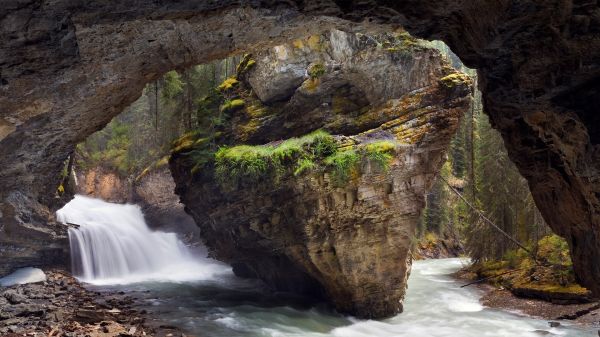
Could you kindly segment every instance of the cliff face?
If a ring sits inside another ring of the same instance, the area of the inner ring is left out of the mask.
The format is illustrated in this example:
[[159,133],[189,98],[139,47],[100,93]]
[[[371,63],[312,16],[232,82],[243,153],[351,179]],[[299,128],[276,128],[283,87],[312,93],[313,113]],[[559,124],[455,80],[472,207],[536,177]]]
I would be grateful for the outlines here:
[[[470,105],[471,79],[447,66],[437,51],[418,46],[414,40],[402,34],[398,37],[356,35],[335,30],[323,35],[316,35],[255,54],[241,62],[237,78],[228,79],[220,87],[223,98],[212,107],[225,113],[236,107],[218,136],[191,134],[183,137],[177,145],[170,162],[180,198],[201,229],[202,237],[215,258],[231,263],[237,275],[260,278],[276,289],[324,296],[333,302],[338,310],[362,317],[384,317],[400,312],[411,264],[410,247],[424,202],[424,195],[442,164],[445,151],[463,113]],[[197,157],[212,141],[229,146],[201,159]],[[316,133],[302,136],[317,129],[327,130],[332,136]],[[234,146],[241,143],[255,145]]]
[[74,189],[76,194],[80,194],[102,199],[109,202],[120,203],[133,203],[140,206],[149,227],[156,230],[178,233],[186,241],[199,242],[199,230],[194,221],[184,210],[184,206],[179,201],[178,196],[174,193],[175,183],[167,166],[151,167],[137,178],[125,177],[113,170],[100,166],[85,170],[76,169],[77,181]]
[[[59,0],[50,4],[40,0],[7,0],[0,9],[0,150],[0,196],[1,222],[40,232],[51,230],[46,224],[49,207],[56,208],[69,198],[54,199],[62,164],[77,143],[104,126],[114,116],[139,96],[144,85],[166,71],[220,58],[233,52],[276,45],[291,39],[320,32],[333,26],[358,29],[387,24],[400,24],[415,36],[444,40],[468,66],[479,69],[485,109],[494,125],[503,135],[509,154],[529,183],[535,200],[547,223],[569,242],[579,282],[600,295],[600,168],[598,114],[600,91],[600,12],[597,1],[495,1],[414,0],[400,1],[253,1],[249,2],[229,1],[208,2],[200,0],[151,2],[100,0],[86,2]],[[24,242],[36,240],[12,233],[2,232],[2,251],[28,246]]]

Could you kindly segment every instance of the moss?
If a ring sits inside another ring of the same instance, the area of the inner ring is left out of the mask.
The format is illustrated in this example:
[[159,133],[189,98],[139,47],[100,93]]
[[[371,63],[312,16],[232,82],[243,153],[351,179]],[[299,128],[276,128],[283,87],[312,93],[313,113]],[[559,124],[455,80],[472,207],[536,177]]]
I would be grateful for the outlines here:
[[358,165],[360,162],[360,156],[355,150],[351,149],[349,150],[337,152],[325,158],[325,164],[330,167],[334,184],[340,186],[345,184],[349,181],[352,176],[358,169]]
[[195,141],[199,133],[199,131],[193,131],[187,133],[183,135],[179,138],[173,141],[172,145],[172,149],[171,152],[173,153],[177,153],[182,152],[189,148],[193,147]]
[[134,179],[138,181],[148,174],[154,170],[156,170],[165,166],[168,165],[169,159],[170,159],[170,155],[165,155],[167,156],[164,156],[160,159],[149,165]]
[[396,145],[393,141],[378,141],[371,143],[367,144],[364,148],[365,157],[372,162],[377,163],[379,167],[385,170],[389,168],[391,160],[393,159],[393,154],[395,153]]
[[244,142],[251,138],[256,132],[260,129],[261,123],[259,120],[255,119],[251,119],[251,120],[244,124],[239,125],[237,128],[237,137],[240,141]]
[[441,78],[439,82],[448,88],[454,88],[454,87],[466,84],[470,84],[471,80],[469,76],[463,73],[457,72],[456,72]]
[[314,170],[317,166],[317,164],[312,160],[308,158],[303,158],[298,161],[294,174],[296,176],[298,176],[306,172],[309,172]]
[[245,54],[240,62],[236,67],[236,75],[238,79],[243,75],[249,71],[256,65],[256,61],[253,59],[251,54]]
[[275,145],[271,144],[254,146],[244,145],[220,148],[215,155],[215,176],[222,187],[235,187],[244,182],[254,183],[262,179],[271,179],[278,182],[282,176],[294,169],[293,173],[301,174],[310,168],[314,169],[317,165],[309,165],[309,161],[315,162],[334,153],[338,149],[335,139],[327,133],[319,130],[298,138],[292,138]]
[[326,73],[326,69],[324,65],[320,63],[316,63],[316,64],[311,65],[307,71],[309,76],[313,79],[319,78],[325,74]]
[[251,118],[258,118],[263,116],[267,114],[268,113],[268,109],[264,106],[258,103],[258,105],[255,101],[253,104],[248,104],[250,105],[246,106],[246,111],[247,115]]
[[228,100],[223,103],[220,108],[220,111],[224,113],[229,113],[237,111],[242,109],[245,105],[245,101],[242,99],[235,99],[231,100]]
[[230,77],[226,79],[217,87],[217,90],[221,92],[225,92],[229,91],[234,88],[238,86],[240,82],[234,77]]

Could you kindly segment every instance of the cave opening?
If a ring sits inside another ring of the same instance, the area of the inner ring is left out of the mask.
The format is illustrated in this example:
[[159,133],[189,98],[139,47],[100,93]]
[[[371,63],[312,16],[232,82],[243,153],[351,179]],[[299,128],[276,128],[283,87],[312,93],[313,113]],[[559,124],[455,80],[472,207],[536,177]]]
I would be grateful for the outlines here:
[[[318,214],[317,205],[308,203],[299,209],[282,203],[278,212],[265,205],[299,191],[279,182],[311,172],[324,173],[333,182],[325,200],[334,211],[340,202],[348,209],[370,198],[360,195],[360,184],[352,185],[353,175],[385,175],[400,161],[404,171],[425,169],[426,175],[410,177],[409,184],[427,181],[413,191],[396,187],[393,180],[365,184],[377,194],[383,191],[384,200],[415,198],[409,214],[391,222],[404,227],[410,238],[395,257],[410,260],[409,246],[417,257],[449,257],[468,254],[477,261],[508,261],[512,267],[529,261],[505,238],[499,238],[455,197],[451,196],[448,187],[459,190],[511,235],[538,248],[538,242],[551,233],[534,205],[526,183],[509,159],[500,135],[492,129],[482,107],[481,94],[477,89],[467,100],[473,103],[462,105],[452,100],[463,79],[458,72],[447,75],[448,67],[467,74],[476,82],[477,72],[465,67],[443,42],[415,40],[404,32],[371,36],[334,30],[320,35],[314,35],[263,51],[242,54],[176,71],[172,70],[146,85],[140,98],[116,117],[102,130],[92,135],[76,147],[70,167],[74,168],[78,192],[111,201],[141,203],[151,228],[181,233],[190,243],[199,242],[203,231],[214,256],[231,264],[236,275],[261,279],[274,289],[333,300],[339,310],[377,316],[396,309],[385,304],[362,304],[365,308],[356,308],[351,291],[327,289],[329,281],[337,288],[354,286],[323,276],[331,267],[306,268],[302,259],[295,260],[289,254],[265,254],[264,249],[247,243],[223,244],[232,235],[238,240],[264,240],[273,234],[273,228],[287,223],[279,219],[302,211],[307,218]],[[258,196],[266,194],[269,199],[239,206],[261,209],[257,212],[232,213],[238,220],[217,210],[227,203],[239,203],[245,189]],[[313,253],[332,258],[351,258],[340,241],[321,240]],[[320,148],[346,139],[366,146],[362,149],[315,155]],[[358,49],[367,60],[357,64],[338,45]],[[553,237],[544,241],[544,249],[565,249],[563,240]],[[373,73],[371,61],[383,54],[390,64],[377,64],[385,70]],[[236,224],[226,236],[213,226],[229,222]],[[427,82],[418,77],[442,69],[441,74]],[[357,214],[342,223],[366,221],[364,214]],[[440,93],[423,90],[423,84],[441,86]],[[62,194],[71,182],[64,179],[57,193]],[[256,188],[257,184],[272,185],[276,192]],[[443,116],[460,105],[461,115]],[[439,173],[449,182],[449,187],[434,178]],[[258,234],[248,235],[237,232],[246,227]],[[406,210],[397,205],[388,207],[401,214]],[[396,88],[387,81],[396,78],[400,83]],[[406,165],[412,160],[420,163],[407,170]],[[329,263],[318,257],[309,263]],[[403,126],[379,126],[391,122]],[[381,230],[375,221],[370,229]],[[181,199],[192,217],[184,212]],[[574,282],[571,269],[568,282]],[[291,167],[292,174],[281,173]]]
[[[286,291],[323,291],[340,311],[367,317],[381,317],[401,311],[406,279],[399,277],[385,285],[391,270],[401,270],[404,276],[410,268],[409,247],[424,204],[423,197],[440,169],[450,171],[453,187],[469,189],[468,182],[473,186],[472,199],[483,192],[477,188],[477,177],[464,179],[464,171],[476,175],[476,169],[460,171],[456,158],[460,158],[458,140],[451,140],[457,127],[460,114],[465,114],[469,79],[437,62],[436,57],[404,35],[398,43],[355,35],[350,39],[335,32],[337,42],[344,39],[354,44],[334,44],[333,53],[350,48],[376,48],[384,61],[396,62],[406,68],[396,77],[392,67],[380,64],[383,74],[372,68],[360,69],[358,77],[350,71],[341,82],[332,74],[341,70],[336,63],[301,62],[301,75],[289,76],[265,91],[260,82],[245,78],[219,81],[221,96],[203,106],[213,112],[208,121],[196,117],[201,104],[184,93],[191,83],[189,70],[171,71],[159,80],[154,80],[167,70],[185,68],[196,59],[212,59],[231,53],[232,46],[194,56],[198,42],[180,41],[166,48],[157,48],[161,65],[140,58],[135,60],[103,54],[100,58],[119,64],[113,69],[98,67],[92,71],[98,81],[108,81],[105,92],[84,103],[91,110],[106,111],[106,117],[95,117],[83,108],[82,116],[90,117],[89,124],[72,123],[74,128],[48,141],[41,158],[48,159],[50,170],[30,163],[32,173],[21,178],[31,183],[53,175],[64,166],[59,185],[49,184],[50,193],[32,196],[44,205],[59,205],[71,197],[70,171],[78,156],[59,164],[53,153],[68,154],[75,143],[101,127],[139,94],[144,83],[151,81],[144,94],[146,101],[134,103],[147,114],[120,114],[103,133],[88,140],[102,145],[83,144],[78,150],[81,158],[110,165],[130,175],[132,181],[143,178],[168,164],[176,177],[175,189],[205,233],[214,230],[211,247],[221,259],[230,261],[248,275],[257,276],[275,288]],[[520,210],[513,204],[498,213],[515,234],[530,238],[521,224],[534,220],[537,213]],[[74,115],[58,114],[62,118],[34,117],[31,123],[56,130],[58,125],[74,122]],[[3,143],[23,149],[37,139],[29,133],[18,143],[10,126],[2,129]],[[293,41],[287,49],[274,49],[272,54],[279,58],[285,50],[321,48],[309,38]],[[90,31],[78,30],[82,58],[89,57],[90,42],[98,42]],[[178,118],[161,114],[162,98],[176,99],[168,103],[185,106]],[[519,251],[509,254],[489,239],[494,255],[518,264]],[[327,218],[322,223],[313,220],[304,228],[290,226],[294,216]],[[149,147],[155,152],[150,157],[138,156],[140,151],[121,148],[122,142],[138,142],[131,149]],[[247,99],[253,95],[279,109],[277,115]],[[153,122],[133,131],[124,128],[134,117]],[[249,204],[231,193],[232,185],[246,197],[254,197],[257,201]],[[432,220],[433,196],[429,194],[424,221]],[[450,217],[466,222],[467,217],[459,204],[454,206],[458,211]],[[526,196],[526,187],[513,185],[508,193]],[[238,82],[248,82],[252,94],[243,97]],[[456,156],[443,164],[449,141]],[[210,212],[225,201],[236,207],[217,212]],[[477,152],[473,127],[470,132],[470,152]],[[130,63],[135,71],[111,78]],[[488,127],[472,113],[470,122],[479,124],[481,131]],[[283,181],[286,186],[269,192],[270,183]],[[202,121],[210,125],[197,132],[188,132]],[[231,128],[220,141],[222,123]],[[492,196],[497,195],[497,185],[485,187]],[[230,112],[234,121],[222,121],[223,112]],[[316,125],[332,134],[313,134]],[[402,206],[401,211],[389,213],[390,204]],[[222,162],[207,160],[207,150],[210,158],[220,153]],[[399,222],[408,229],[399,233],[394,231]],[[464,311],[480,310],[470,301]],[[562,241],[551,241],[552,245],[566,249]],[[92,177],[93,190],[103,191]],[[582,118],[594,121],[587,109]],[[235,224],[220,232],[220,224]],[[77,108],[67,100],[65,110]],[[127,139],[131,132],[145,136]],[[502,154],[496,164],[508,163]],[[348,323],[337,321],[330,326],[339,327]],[[144,38],[149,45],[161,40]],[[154,87],[154,115],[152,109],[152,83]],[[384,261],[373,265],[364,262],[370,260]],[[182,44],[190,49],[178,54]],[[238,34],[224,35],[233,41]],[[427,237],[427,227],[418,232]],[[169,164],[167,151],[174,154]],[[471,165],[475,166],[475,156],[470,156]],[[8,168],[9,174],[22,168]],[[120,48],[117,41],[109,50]],[[293,93],[285,86],[292,82]],[[17,149],[15,157],[25,157]],[[215,172],[225,179],[215,180]],[[369,79],[359,85],[361,77]],[[96,156],[90,152],[107,152]],[[173,128],[159,129],[162,124]]]

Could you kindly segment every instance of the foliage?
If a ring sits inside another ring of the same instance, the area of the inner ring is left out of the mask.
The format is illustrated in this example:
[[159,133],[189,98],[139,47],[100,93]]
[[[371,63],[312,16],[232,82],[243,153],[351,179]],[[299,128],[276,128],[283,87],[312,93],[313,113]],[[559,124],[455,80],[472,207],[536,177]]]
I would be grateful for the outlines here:
[[235,99],[231,100],[226,100],[220,108],[221,112],[226,113],[231,113],[239,110],[245,106],[245,101],[242,99]]
[[312,160],[308,158],[301,158],[298,162],[295,170],[294,173],[295,176],[298,176],[306,172],[309,172],[314,170],[317,166],[317,164]]
[[228,116],[218,110],[223,101],[223,95],[214,88],[235,73],[235,66],[241,58],[237,56],[201,65],[195,66],[183,71],[169,71],[159,79],[147,85],[141,97],[114,119],[102,130],[97,132],[77,146],[75,170],[85,170],[100,166],[113,170],[123,176],[137,176],[160,161],[171,152],[172,142],[191,130],[202,130],[202,132],[186,139],[186,144],[180,143],[174,148],[177,151],[195,148],[188,154],[195,159],[203,158],[202,150],[214,154],[215,149],[202,148],[195,143],[200,138],[215,138]]
[[226,92],[238,86],[239,85],[239,81],[234,77],[230,77],[223,81],[217,88],[218,91],[222,92]]
[[165,100],[169,100],[174,98],[179,95],[183,92],[184,83],[182,82],[181,77],[176,71],[168,71],[163,77],[163,86],[161,91],[161,95]]
[[396,148],[396,144],[391,141],[379,141],[367,144],[364,148],[365,155],[368,160],[377,164],[381,168],[386,171],[388,170]]
[[271,178],[276,182],[287,173],[288,168],[295,168],[293,174],[298,175],[308,170],[316,168],[315,161],[326,156],[333,154],[338,149],[334,137],[323,131],[319,130],[298,138],[292,138],[279,143],[255,146],[243,145],[219,148],[214,157],[215,161],[215,177],[220,184],[225,187],[234,187],[243,182],[253,183],[263,179]]
[[346,150],[337,152],[329,157],[325,158],[325,164],[332,168],[332,174],[333,182],[338,185],[342,185],[349,181],[352,176],[358,169],[358,165],[360,161],[360,157],[358,153],[354,150]]
[[570,256],[569,248],[567,242],[561,237],[557,235],[553,234],[544,237],[539,241],[537,249],[537,253],[538,257],[551,264],[564,266],[571,267],[572,263]]

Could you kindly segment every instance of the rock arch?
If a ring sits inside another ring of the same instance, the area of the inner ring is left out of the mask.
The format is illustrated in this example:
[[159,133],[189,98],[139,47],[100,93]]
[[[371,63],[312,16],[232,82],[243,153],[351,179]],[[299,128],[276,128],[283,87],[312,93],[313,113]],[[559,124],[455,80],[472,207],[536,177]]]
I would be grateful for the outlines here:
[[479,70],[485,109],[503,136],[510,156],[528,181],[535,200],[548,224],[569,242],[579,282],[600,295],[600,151],[597,113],[600,90],[600,11],[597,1],[453,1],[310,1],[171,1],[151,2],[100,0],[92,2],[72,1],[11,0],[4,3],[0,13],[0,128],[0,217],[3,234],[0,241],[4,247],[0,259],[15,253],[25,263],[38,260],[50,252],[29,241],[12,241],[4,234],[25,231],[42,242],[54,242],[47,226],[42,226],[47,209],[61,203],[51,198],[61,163],[76,143],[100,128],[138,96],[143,85],[167,70],[220,57],[237,50],[269,45],[336,25],[352,29],[369,28],[379,24],[401,24],[418,37],[444,40],[466,64]]

